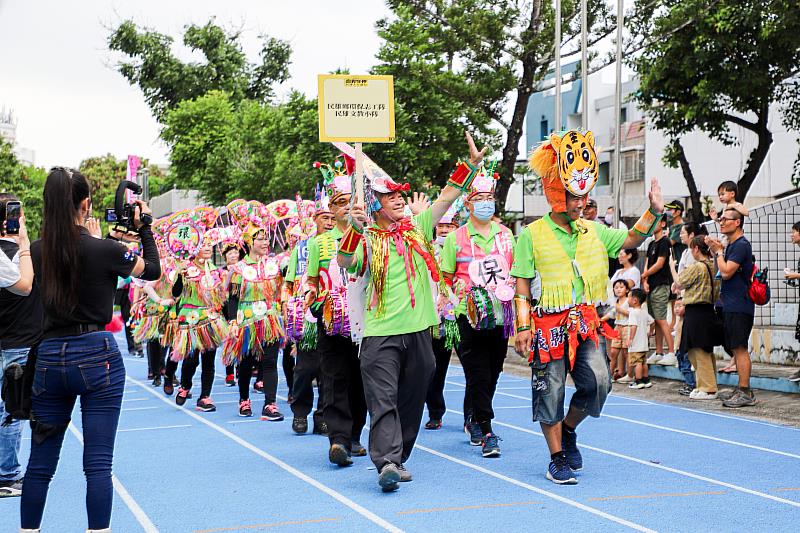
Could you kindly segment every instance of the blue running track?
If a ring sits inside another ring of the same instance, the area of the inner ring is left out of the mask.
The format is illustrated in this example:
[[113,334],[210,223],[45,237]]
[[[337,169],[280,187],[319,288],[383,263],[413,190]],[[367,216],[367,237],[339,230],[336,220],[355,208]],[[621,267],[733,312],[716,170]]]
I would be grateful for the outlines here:
[[[590,419],[579,428],[578,442],[584,457],[584,470],[578,474],[578,486],[556,486],[544,478],[549,456],[538,425],[531,422],[530,380],[503,374],[495,400],[495,430],[501,437],[502,458],[482,459],[479,448],[470,446],[462,428],[463,374],[458,366],[451,367],[445,391],[449,410],[441,431],[421,431],[417,447],[407,465],[415,479],[393,494],[380,493],[375,470],[368,458],[355,458],[353,467],[340,469],[327,462],[327,438],[313,435],[293,435],[284,382],[279,390],[279,405],[287,420],[277,423],[259,421],[262,395],[252,394],[254,418],[238,418],[238,389],[224,387],[224,371],[220,365],[212,396],[219,410],[214,413],[197,412],[191,399],[183,409],[146,381],[146,360],[125,357],[128,375],[115,455],[115,495],[112,525],[115,532],[188,532],[317,531],[331,532],[394,531],[580,531],[726,531],[787,532],[800,530],[800,429],[757,421],[651,402],[611,394],[601,420]],[[77,410],[49,496],[43,524],[44,532],[80,532],[86,527],[80,417]],[[0,499],[0,533],[18,530],[19,498]],[[27,462],[30,432],[26,428],[22,464]],[[200,389],[198,369],[194,389]]]

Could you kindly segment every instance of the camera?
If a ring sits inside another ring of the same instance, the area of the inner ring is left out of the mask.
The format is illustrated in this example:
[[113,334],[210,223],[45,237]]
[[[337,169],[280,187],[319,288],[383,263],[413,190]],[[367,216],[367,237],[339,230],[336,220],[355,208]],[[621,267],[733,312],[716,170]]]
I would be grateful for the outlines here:
[[[136,204],[126,202],[126,192],[129,190],[138,196],[142,191],[142,186],[128,180],[123,180],[118,186],[115,195],[115,205],[113,210],[109,209],[106,210],[106,221],[110,223],[114,223],[115,228],[128,232],[133,233],[137,231],[134,223]],[[143,214],[140,216],[142,224],[147,225],[152,223],[152,216],[148,214]],[[114,218],[114,220],[109,219]]]

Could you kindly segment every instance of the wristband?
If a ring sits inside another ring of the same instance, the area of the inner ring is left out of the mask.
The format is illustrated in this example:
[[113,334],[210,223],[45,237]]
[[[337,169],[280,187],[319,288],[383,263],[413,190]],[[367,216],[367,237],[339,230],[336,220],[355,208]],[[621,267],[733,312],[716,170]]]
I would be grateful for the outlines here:
[[475,167],[467,161],[460,161],[455,170],[448,180],[447,185],[451,186],[465,192],[469,190],[474,180],[478,173],[478,167]]
[[515,328],[516,332],[526,331],[531,329],[531,313],[530,298],[518,294],[514,296],[515,318]]
[[656,226],[663,216],[663,213],[654,213],[651,206],[639,219],[634,226],[633,229],[636,233],[644,237],[651,236]]
[[339,246],[338,253],[347,256],[352,256],[355,252],[358,244],[363,237],[363,233],[357,229],[352,223],[341,238]]

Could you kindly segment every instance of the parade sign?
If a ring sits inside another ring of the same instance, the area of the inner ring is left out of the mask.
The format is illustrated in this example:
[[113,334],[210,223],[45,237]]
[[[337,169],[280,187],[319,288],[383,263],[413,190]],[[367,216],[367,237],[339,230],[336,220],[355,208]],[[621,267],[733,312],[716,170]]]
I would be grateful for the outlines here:
[[393,81],[393,76],[363,75],[318,75],[319,137],[320,142],[351,142],[390,143],[395,142],[395,127]]

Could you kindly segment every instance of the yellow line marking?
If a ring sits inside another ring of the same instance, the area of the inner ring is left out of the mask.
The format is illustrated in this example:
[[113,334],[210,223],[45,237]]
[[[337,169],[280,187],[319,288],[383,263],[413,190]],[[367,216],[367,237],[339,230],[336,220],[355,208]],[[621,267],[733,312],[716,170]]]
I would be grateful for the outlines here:
[[778,488],[772,490],[776,491],[800,491],[800,487],[788,487],[784,488]]
[[527,501],[525,502],[520,502],[500,503],[492,504],[476,505],[457,507],[448,507],[425,509],[419,509],[397,512],[398,515],[404,515],[450,511],[457,511],[492,508],[517,506],[526,505],[533,505],[542,504],[545,502],[537,501]]
[[709,491],[705,492],[672,493],[664,493],[644,495],[639,495],[617,496],[607,497],[589,498],[588,501],[605,501],[631,499],[643,499],[667,497],[683,497],[703,495],[716,495],[725,494],[725,491]]
[[319,519],[314,519],[294,521],[290,521],[268,524],[245,525],[241,526],[219,528],[200,530],[195,530],[194,533],[214,533],[230,531],[236,531],[250,529],[263,529],[286,526],[329,522],[340,521],[342,518],[323,518]]

